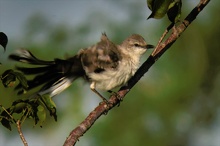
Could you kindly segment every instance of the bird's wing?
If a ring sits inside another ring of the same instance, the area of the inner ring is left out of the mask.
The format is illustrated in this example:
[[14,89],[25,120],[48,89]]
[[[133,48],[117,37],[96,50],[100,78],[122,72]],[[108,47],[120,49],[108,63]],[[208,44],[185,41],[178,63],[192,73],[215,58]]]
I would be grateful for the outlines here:
[[104,33],[101,38],[101,41],[95,45],[89,48],[85,49],[84,48],[81,52],[80,50],[81,60],[82,64],[86,72],[89,73],[95,72],[96,73],[100,73],[106,70],[111,70],[117,68],[118,64],[121,59],[120,53],[116,45],[111,42]]

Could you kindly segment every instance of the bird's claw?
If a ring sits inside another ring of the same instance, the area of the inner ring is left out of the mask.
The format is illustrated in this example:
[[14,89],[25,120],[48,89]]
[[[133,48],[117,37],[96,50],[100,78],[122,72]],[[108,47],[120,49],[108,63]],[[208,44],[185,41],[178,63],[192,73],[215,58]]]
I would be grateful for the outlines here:
[[107,115],[108,111],[109,110],[107,110],[110,104],[110,102],[106,99],[104,98],[102,102],[98,103],[100,104],[98,105],[105,104],[104,106],[106,109],[103,114],[106,115]]
[[107,92],[112,93],[113,97],[114,96],[119,100],[118,107],[120,106],[120,102],[123,101],[123,98],[116,92],[110,90]]

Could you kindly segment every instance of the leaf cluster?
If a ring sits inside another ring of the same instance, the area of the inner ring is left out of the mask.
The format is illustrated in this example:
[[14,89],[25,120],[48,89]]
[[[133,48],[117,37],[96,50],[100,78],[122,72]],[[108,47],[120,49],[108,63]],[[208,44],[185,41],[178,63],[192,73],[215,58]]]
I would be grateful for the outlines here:
[[[17,113],[19,116],[19,120],[23,123],[27,118],[35,120],[34,121],[34,125],[39,124],[42,128],[42,125],[46,118],[46,113],[48,109],[49,112],[51,117],[52,116],[53,117],[55,121],[57,121],[56,108],[56,106],[49,95],[41,95],[35,94],[30,97],[28,97],[24,99],[18,99],[14,101],[11,105],[11,106],[6,109],[0,104],[3,110],[1,111],[0,116],[0,121],[3,126],[10,130],[12,129],[11,124],[15,123],[16,125],[17,121],[15,117]],[[22,88],[22,93],[24,94],[28,88],[28,83],[26,78],[22,73],[15,71],[11,69],[7,69],[0,77],[1,81],[5,88],[11,87],[15,87],[15,89]],[[7,35],[2,32],[0,32],[0,44],[6,51],[6,47],[8,40]],[[20,83],[16,87],[16,81]],[[17,94],[21,94],[20,92]]]
[[180,17],[182,4],[181,0],[147,0],[147,3],[148,7],[152,12],[150,16],[149,15],[148,19],[151,18],[159,19],[163,17],[166,13],[168,17],[171,22],[174,23],[178,22]]

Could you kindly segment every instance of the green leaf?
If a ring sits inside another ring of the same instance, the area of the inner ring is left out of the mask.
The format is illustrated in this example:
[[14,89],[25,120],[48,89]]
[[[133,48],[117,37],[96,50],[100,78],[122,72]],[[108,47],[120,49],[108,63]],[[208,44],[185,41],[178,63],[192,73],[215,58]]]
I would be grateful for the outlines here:
[[0,44],[4,49],[5,52],[6,48],[8,42],[8,38],[6,34],[2,32],[0,32]]
[[13,102],[11,107],[10,110],[12,113],[12,114],[15,113],[19,113],[17,114],[22,113],[26,108],[27,110],[28,103],[24,102],[25,101],[18,99],[20,100],[17,100]]
[[147,3],[148,7],[152,12],[148,18],[148,19],[151,18],[159,19],[165,16],[165,14],[167,14],[170,21],[174,23],[178,22],[180,17],[182,4],[181,0],[147,0]]
[[149,15],[148,19],[151,18],[159,19],[163,17],[165,17],[163,16],[167,13],[168,9],[169,6],[172,1],[173,0],[147,0],[148,7],[149,7],[152,12],[150,16]]
[[[38,101],[43,99],[41,99],[42,97],[38,95],[35,97],[24,100],[20,99],[13,102],[10,108],[7,109],[7,112],[5,111],[2,112],[0,118],[1,116],[0,120],[3,126],[10,130],[11,130],[11,123],[15,122],[15,121],[11,116],[15,113],[19,114],[21,118],[19,119],[23,122],[26,118],[30,118],[34,119],[35,123],[35,125],[39,123],[41,128],[46,118],[46,112],[45,108],[47,108],[43,105],[47,105],[49,107],[47,107],[53,117],[56,119],[56,110],[54,102],[50,99],[48,101],[48,97],[45,97],[43,98],[44,102],[40,102]],[[10,115],[7,114],[9,113]]]
[[153,7],[153,4],[154,0],[147,0],[147,4],[148,8],[152,11]]
[[42,127],[42,125],[46,118],[46,112],[44,108],[44,106],[40,105],[37,107],[38,112],[37,110],[37,115],[39,122],[38,120],[40,127]]
[[50,116],[52,116],[53,117],[55,121],[57,121],[56,108],[56,106],[53,100],[52,99],[49,95],[50,94],[44,94],[46,95],[42,95],[41,98],[42,101],[45,105],[49,111],[50,112]]

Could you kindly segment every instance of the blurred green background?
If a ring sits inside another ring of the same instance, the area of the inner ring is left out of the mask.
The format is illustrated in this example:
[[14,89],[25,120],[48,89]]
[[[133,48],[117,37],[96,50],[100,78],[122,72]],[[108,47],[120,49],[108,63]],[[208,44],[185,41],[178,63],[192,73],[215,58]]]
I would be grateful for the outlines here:
[[[82,136],[76,146],[141,146],[145,145],[154,146],[205,146],[209,145],[214,146],[218,146],[220,143],[219,137],[220,133],[220,93],[219,89],[220,85],[220,50],[219,46],[220,31],[219,26],[220,18],[216,15],[220,12],[219,7],[220,1],[211,1],[199,15],[196,19],[178,40],[152,67],[147,73],[129,93],[119,107],[114,108],[106,116],[102,116],[83,137]],[[109,38],[116,43],[121,43],[125,38],[133,33],[141,34],[149,43],[156,44],[165,29],[169,24],[167,17],[160,20],[151,19],[145,20],[150,14],[145,0],[128,0],[112,1],[96,0],[92,1],[84,0],[67,1],[69,0],[59,1],[52,0],[44,1],[32,1],[20,0],[16,1],[8,0],[0,0],[0,31],[4,32],[8,35],[9,41],[6,53],[0,47],[0,62],[3,64],[0,67],[0,73],[7,69],[14,67],[15,62],[7,60],[7,56],[19,48],[27,48],[40,58],[48,60],[55,58],[62,58],[73,55],[80,49],[92,45],[99,41],[102,32],[106,32]],[[34,122],[31,120],[27,120],[22,127],[24,134],[29,145],[34,146],[58,146],[62,145],[72,129],[78,125],[99,103],[100,99],[90,91],[88,84],[81,80],[77,80],[70,88],[53,98],[57,105],[58,122],[56,122],[49,116],[41,129],[38,125],[33,127]],[[13,126],[13,131],[9,131],[0,125],[0,145],[9,146],[15,145],[19,146],[23,145],[20,139],[15,126]],[[0,84],[0,104],[6,107],[10,106],[12,100],[19,99],[13,89],[6,89]],[[182,19],[199,3],[199,0],[183,0]],[[152,51],[148,51],[141,60],[144,61]],[[105,96],[110,96],[106,92]]]

